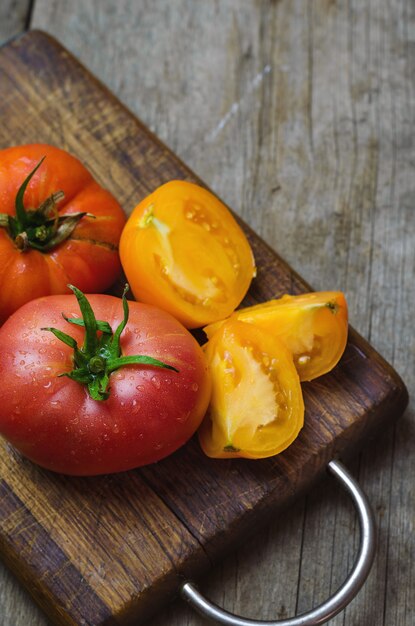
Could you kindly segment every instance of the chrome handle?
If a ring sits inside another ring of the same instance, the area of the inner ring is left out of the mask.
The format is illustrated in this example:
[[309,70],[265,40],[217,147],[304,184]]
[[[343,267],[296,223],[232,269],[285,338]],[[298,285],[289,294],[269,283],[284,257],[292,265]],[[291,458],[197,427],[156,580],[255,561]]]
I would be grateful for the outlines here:
[[209,601],[201,595],[192,582],[185,582],[180,589],[181,596],[200,614],[218,624],[229,626],[317,626],[325,623],[336,615],[348,605],[358,592],[367,578],[373,562],[375,553],[375,524],[372,509],[364,493],[356,481],[339,461],[332,460],[328,465],[328,470],[339,482],[351,497],[358,515],[360,530],[360,542],[359,551],[354,566],[345,581],[335,594],[317,607],[301,615],[287,619],[272,621],[261,621],[240,617],[225,611]]

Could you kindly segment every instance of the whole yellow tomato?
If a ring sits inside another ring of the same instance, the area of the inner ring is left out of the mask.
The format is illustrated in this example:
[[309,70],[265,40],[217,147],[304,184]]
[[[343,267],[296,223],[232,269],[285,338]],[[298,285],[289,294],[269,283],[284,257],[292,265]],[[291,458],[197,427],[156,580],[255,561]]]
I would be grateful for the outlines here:
[[214,195],[200,186],[184,181],[170,181],[157,189],[135,208],[123,231],[120,242],[120,257],[127,278],[136,299],[146,303],[155,305],[171,313],[188,328],[196,328],[227,317],[232,313],[245,296],[255,272],[254,258],[246,236],[226,206]]

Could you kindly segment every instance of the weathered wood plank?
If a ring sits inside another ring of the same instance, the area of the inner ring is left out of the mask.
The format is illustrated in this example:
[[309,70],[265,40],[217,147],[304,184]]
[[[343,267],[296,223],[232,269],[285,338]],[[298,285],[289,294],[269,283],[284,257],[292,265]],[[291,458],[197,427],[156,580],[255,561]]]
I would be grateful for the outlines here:
[[0,44],[9,39],[23,32],[26,28],[30,21],[32,1],[30,0],[2,0],[0,7]]
[[[398,368],[410,388],[414,389],[414,340],[411,332],[414,301],[412,285],[415,268],[414,202],[413,171],[414,74],[414,10],[408,1],[367,3],[318,1],[314,3],[296,1],[239,3],[235,0],[196,3],[179,0],[140,3],[126,2],[48,2],[37,0],[33,24],[50,30],[74,52],[188,163],[316,288],[344,288],[349,300],[352,323]],[[414,621],[414,564],[408,557],[414,547],[410,528],[415,508],[413,486],[407,478],[414,475],[413,459],[414,421],[412,408],[394,431],[389,432],[354,465],[377,508],[381,544],[374,572],[357,601],[332,623],[410,626]],[[345,556],[353,549],[348,532],[338,552],[329,536],[335,518],[335,536],[341,538],[345,511],[343,499],[333,494],[326,520],[326,492],[314,492],[307,501],[304,534],[283,521],[270,530],[269,554],[275,558],[278,577],[268,577],[268,562],[254,571],[244,569],[245,548],[212,576],[208,588],[216,599],[240,612],[271,618],[283,597],[287,614],[296,610],[296,594],[286,595],[300,577],[298,609],[327,593],[325,571],[329,562],[333,586],[343,576]],[[161,616],[157,624],[198,625],[203,621],[178,606]],[[305,557],[323,551],[328,560],[314,570]],[[265,552],[263,535],[251,547],[254,564],[256,551]],[[265,588],[261,596],[246,593],[248,586]],[[383,616],[372,605],[382,597]],[[293,513],[293,523],[304,519]],[[265,600],[275,596],[277,604]],[[20,623],[11,619],[5,626]]]
[[[306,491],[324,470],[329,458],[352,451],[370,431],[379,429],[391,408],[402,412],[407,396],[399,379],[362,339],[350,330],[347,351],[334,371],[318,381],[302,385],[307,414],[304,427],[295,443],[280,456],[257,463],[242,461],[213,461],[204,456],[194,440],[163,462],[119,475],[88,480],[69,479],[44,472],[14,456],[10,447],[1,442],[0,468],[5,487],[1,523],[2,557],[26,583],[42,607],[62,626],[141,622],[150,612],[173,596],[183,576],[196,577],[257,527],[270,515],[284,509],[294,496]],[[43,33],[33,32],[0,50],[1,90],[8,95],[1,103],[1,114],[9,123],[0,130],[0,146],[35,141],[54,142],[60,136],[61,144],[77,155],[118,198],[128,213],[133,194],[138,200],[166,180],[179,177],[195,180],[194,175],[117,102],[114,98],[58,44]],[[297,293],[307,288],[300,278],[244,225],[253,248],[258,270],[248,300],[255,303],[287,291]]]

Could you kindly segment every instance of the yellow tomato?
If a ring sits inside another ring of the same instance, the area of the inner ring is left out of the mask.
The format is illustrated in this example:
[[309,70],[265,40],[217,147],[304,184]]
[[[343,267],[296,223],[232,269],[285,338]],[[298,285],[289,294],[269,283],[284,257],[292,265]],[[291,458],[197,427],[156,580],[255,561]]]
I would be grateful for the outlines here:
[[286,448],[294,441],[303,425],[304,407],[300,382],[290,353],[281,341],[267,332],[250,324],[231,319],[222,326],[206,344],[205,350],[212,382],[212,392],[210,406],[199,431],[199,438],[202,449],[209,457],[220,458],[241,457],[255,459],[273,456]]
[[[306,381],[311,380],[328,372],[336,365],[343,353],[347,342],[348,326],[347,302],[342,292],[314,292],[295,296],[285,295],[281,299],[273,300],[257,305],[236,311],[231,318],[252,324],[269,332],[283,341],[293,356],[294,362],[301,380]],[[207,326],[204,330],[210,339],[218,330],[223,322],[219,322]]]
[[227,208],[213,194],[197,185],[183,181],[170,181],[157,189],[135,208],[125,227],[120,240],[120,257],[127,278],[135,298],[143,302],[155,305],[169,312],[189,328],[196,328],[229,316],[245,296],[255,272],[254,259],[250,246],[245,235]]

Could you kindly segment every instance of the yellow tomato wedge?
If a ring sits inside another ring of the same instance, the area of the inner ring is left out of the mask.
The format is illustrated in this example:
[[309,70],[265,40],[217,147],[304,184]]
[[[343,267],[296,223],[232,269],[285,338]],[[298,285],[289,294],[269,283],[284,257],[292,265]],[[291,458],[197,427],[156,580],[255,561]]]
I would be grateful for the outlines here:
[[127,279],[137,300],[155,305],[169,312],[189,328],[196,328],[224,318],[231,314],[245,296],[255,272],[254,258],[246,236],[226,206],[214,195],[200,186],[184,181],[170,181],[159,188],[137,205],[126,224],[120,240],[120,257]]
[[242,457],[252,459],[265,458],[280,453],[294,441],[303,425],[304,407],[300,381],[290,353],[281,341],[267,332],[250,324],[231,319],[219,329],[204,347],[212,382],[212,391],[210,407],[199,430],[200,445],[207,456],[215,458],[225,458]]
[[[236,311],[229,319],[237,319],[265,330],[282,340],[291,353],[301,381],[308,381],[318,377],[328,372],[337,364],[343,353],[346,345],[348,332],[348,318],[347,305],[343,292],[313,292],[295,296],[286,295],[281,298]],[[224,322],[207,325],[204,330],[209,339],[215,334]]]

